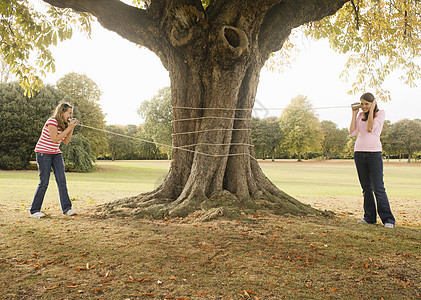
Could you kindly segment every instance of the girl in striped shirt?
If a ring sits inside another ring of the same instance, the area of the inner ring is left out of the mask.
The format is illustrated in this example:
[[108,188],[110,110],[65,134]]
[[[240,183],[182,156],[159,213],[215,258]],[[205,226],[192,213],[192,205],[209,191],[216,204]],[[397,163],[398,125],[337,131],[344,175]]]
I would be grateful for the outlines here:
[[53,170],[58,187],[61,207],[63,214],[71,216],[77,214],[72,208],[72,204],[69,197],[67,188],[64,165],[62,154],[59,148],[61,142],[66,144],[70,142],[75,127],[78,122],[73,116],[73,107],[67,103],[60,103],[56,108],[53,116],[48,119],[43,127],[41,135],[35,148],[37,164],[38,166],[40,181],[36,190],[30,211],[31,217],[37,218],[41,218],[46,215],[40,211],[46,191],[48,187],[51,169]]

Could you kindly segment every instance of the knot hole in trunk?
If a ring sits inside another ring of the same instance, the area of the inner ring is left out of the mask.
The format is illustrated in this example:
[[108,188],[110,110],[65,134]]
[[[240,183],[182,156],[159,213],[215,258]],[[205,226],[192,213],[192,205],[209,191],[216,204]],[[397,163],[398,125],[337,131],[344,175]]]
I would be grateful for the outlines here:
[[227,27],[225,28],[224,29],[224,34],[225,38],[230,45],[235,48],[239,46],[240,44],[240,38],[238,32],[236,31],[232,28]]
[[240,57],[243,53],[247,51],[248,47],[248,40],[247,36],[244,31],[238,28],[230,26],[223,26],[220,31],[219,34],[220,47],[219,46],[221,52],[224,52],[229,55],[231,59]]

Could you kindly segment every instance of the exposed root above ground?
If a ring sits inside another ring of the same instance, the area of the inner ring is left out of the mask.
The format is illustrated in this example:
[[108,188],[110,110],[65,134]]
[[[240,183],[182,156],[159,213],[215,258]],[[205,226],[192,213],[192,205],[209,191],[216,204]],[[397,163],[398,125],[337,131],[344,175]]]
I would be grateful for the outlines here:
[[166,198],[157,197],[158,192],[147,193],[132,197],[121,199],[99,206],[97,210],[101,217],[121,217],[148,218],[161,219],[167,217],[186,217],[191,214],[194,214],[204,221],[222,217],[232,219],[243,218],[244,215],[250,214],[254,214],[259,211],[265,211],[279,215],[285,214],[300,215],[321,215],[326,213],[304,204],[285,194],[274,195],[266,193],[261,198],[256,200],[248,199],[240,199],[228,191],[223,191],[214,194],[210,197],[190,196],[184,199],[179,199],[175,200]]

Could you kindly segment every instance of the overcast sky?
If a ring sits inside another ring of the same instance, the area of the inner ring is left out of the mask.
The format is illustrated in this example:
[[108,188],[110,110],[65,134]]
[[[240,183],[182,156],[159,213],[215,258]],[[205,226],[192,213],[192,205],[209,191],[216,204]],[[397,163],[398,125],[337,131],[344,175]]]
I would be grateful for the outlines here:
[[[66,74],[72,72],[86,75],[97,83],[103,94],[100,101],[108,125],[115,124],[125,125],[130,124],[139,125],[142,121],[137,112],[141,102],[152,98],[160,88],[170,85],[168,73],[163,67],[157,56],[145,48],[142,49],[114,33],[102,28],[98,23],[93,24],[92,39],[88,39],[75,32],[73,39],[62,43],[52,49],[56,62],[56,72],[47,76],[43,81],[54,84],[60,78]],[[346,93],[352,83],[345,83],[338,77],[345,64],[346,56],[337,54],[330,50],[326,41],[312,42],[305,40],[300,45],[301,50],[288,70],[281,74],[262,70],[256,101],[255,108],[266,108],[267,110],[259,111],[258,117],[279,116],[281,112],[280,108],[286,107],[292,98],[300,94],[308,97],[312,103],[320,120],[330,120],[334,122],[341,128],[348,127],[351,113],[349,108],[336,108],[328,109],[323,107],[342,106],[349,106],[352,102],[359,101],[359,95],[351,96]],[[384,85],[391,91],[392,101],[385,103],[379,103],[379,107],[386,110],[386,119],[394,122],[406,118],[410,119],[421,118],[421,87],[410,88],[399,81],[397,74]]]

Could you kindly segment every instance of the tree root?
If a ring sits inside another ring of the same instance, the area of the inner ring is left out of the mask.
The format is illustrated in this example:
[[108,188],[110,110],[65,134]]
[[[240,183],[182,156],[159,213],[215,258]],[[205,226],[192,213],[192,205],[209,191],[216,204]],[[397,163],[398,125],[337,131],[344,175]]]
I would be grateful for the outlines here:
[[161,219],[166,218],[185,218],[189,216],[202,221],[207,221],[218,218],[237,219],[244,219],[246,215],[256,214],[258,212],[263,212],[280,215],[284,214],[303,215],[324,215],[328,216],[334,213],[324,212],[302,203],[279,190],[276,194],[266,192],[258,199],[240,199],[233,194],[227,191],[223,191],[213,194],[209,197],[192,194],[186,198],[177,200],[159,197],[159,192],[155,191],[128,198],[121,199],[102,205],[97,208],[97,216],[102,217],[122,217],[145,218]]

